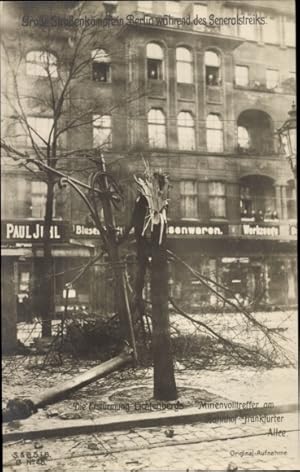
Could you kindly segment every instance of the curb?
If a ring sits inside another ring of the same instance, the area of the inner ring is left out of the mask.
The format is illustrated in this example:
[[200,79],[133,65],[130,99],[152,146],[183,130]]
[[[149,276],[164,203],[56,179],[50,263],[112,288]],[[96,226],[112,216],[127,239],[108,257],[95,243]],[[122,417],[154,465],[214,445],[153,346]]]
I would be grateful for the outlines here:
[[154,427],[181,424],[186,424],[206,422],[230,418],[260,415],[271,415],[281,413],[290,413],[298,411],[298,404],[290,404],[286,405],[280,405],[268,408],[264,407],[244,409],[225,410],[202,412],[195,408],[186,409],[186,411],[156,413],[132,414],[129,416],[120,415],[109,418],[105,418],[98,420],[65,420],[63,426],[59,425],[61,421],[50,421],[43,428],[26,429],[26,421],[20,422],[24,429],[19,431],[3,432],[3,442],[13,441],[23,439],[29,439],[58,437],[101,432],[106,432],[136,428]]

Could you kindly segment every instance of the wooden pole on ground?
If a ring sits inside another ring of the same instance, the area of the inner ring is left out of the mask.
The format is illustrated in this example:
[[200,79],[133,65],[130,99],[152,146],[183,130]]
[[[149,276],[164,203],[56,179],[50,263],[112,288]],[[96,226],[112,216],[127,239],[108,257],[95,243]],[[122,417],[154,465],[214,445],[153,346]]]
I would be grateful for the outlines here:
[[133,361],[132,348],[126,348],[121,354],[77,376],[72,379],[50,388],[29,399],[17,399],[9,400],[6,408],[3,412],[3,421],[5,422],[17,419],[23,419],[28,417],[38,409],[48,404],[56,402],[64,398],[72,392],[81,388],[117,370],[121,367]]

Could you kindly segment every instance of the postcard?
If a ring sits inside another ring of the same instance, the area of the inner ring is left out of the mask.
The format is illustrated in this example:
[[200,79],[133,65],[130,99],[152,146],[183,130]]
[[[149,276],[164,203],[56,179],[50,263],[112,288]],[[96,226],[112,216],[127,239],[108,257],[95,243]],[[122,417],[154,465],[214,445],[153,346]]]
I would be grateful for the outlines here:
[[300,470],[298,379],[296,104],[295,0],[87,1],[1,1],[1,195],[2,403],[4,471],[119,471],[185,471]]

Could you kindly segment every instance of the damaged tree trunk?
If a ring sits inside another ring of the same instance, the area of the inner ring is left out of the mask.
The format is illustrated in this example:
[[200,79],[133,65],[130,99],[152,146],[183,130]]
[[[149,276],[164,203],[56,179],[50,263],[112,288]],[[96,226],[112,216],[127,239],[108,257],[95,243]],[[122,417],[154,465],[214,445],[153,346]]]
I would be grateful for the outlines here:
[[[167,176],[160,172],[151,173],[149,165],[145,164],[146,169],[143,177],[135,178],[140,194],[136,202],[134,218],[134,223],[138,246],[138,262],[146,262],[147,252],[146,231],[149,226],[151,237],[150,249],[151,259],[151,291],[152,313],[152,345],[154,372],[154,399],[168,401],[177,399],[177,391],[175,379],[169,322],[168,301],[168,270],[166,244],[166,228],[167,224],[166,209],[168,205],[168,189],[169,185]],[[141,266],[139,272],[144,275],[145,267]]]
[[152,319],[152,342],[154,369],[154,398],[158,400],[170,401],[177,399],[177,392],[175,380],[172,351],[169,322],[168,299],[168,272],[165,230],[163,236],[162,243],[159,245],[159,239],[160,225],[155,225],[152,235],[151,283]]
[[3,410],[3,421],[6,422],[14,420],[27,418],[37,411],[37,409],[42,407],[48,404],[56,402],[61,399],[65,398],[68,394],[85,386],[112,372],[116,371],[121,367],[133,361],[132,350],[130,349],[125,349],[121,354],[103,363],[98,366],[83,373],[70,380],[46,390],[46,391],[30,399],[14,399],[8,401],[6,409]]
[[53,214],[54,184],[52,174],[48,173],[47,178],[47,195],[44,222],[44,240],[43,242],[44,254],[42,262],[43,268],[42,272],[39,309],[42,319],[42,337],[51,337],[52,332],[51,327],[51,322],[54,311],[54,291],[53,287],[54,279],[53,267],[52,248],[52,242],[50,236],[50,231],[52,222]]

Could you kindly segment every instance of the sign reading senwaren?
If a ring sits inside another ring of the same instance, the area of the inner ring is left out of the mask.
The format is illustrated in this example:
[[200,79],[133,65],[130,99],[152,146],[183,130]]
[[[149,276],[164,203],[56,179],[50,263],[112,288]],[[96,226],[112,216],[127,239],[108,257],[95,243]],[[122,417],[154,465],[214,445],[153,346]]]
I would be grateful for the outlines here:
[[198,224],[179,222],[181,223],[170,223],[168,226],[168,234],[171,236],[222,236],[228,234],[228,225],[224,224]]

